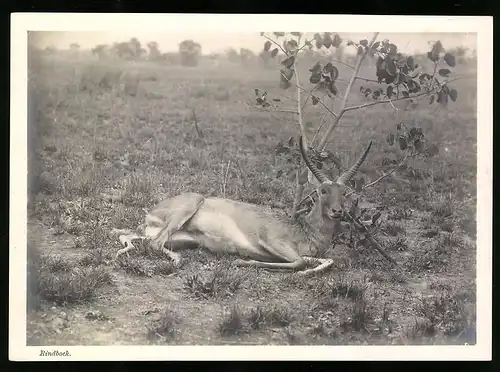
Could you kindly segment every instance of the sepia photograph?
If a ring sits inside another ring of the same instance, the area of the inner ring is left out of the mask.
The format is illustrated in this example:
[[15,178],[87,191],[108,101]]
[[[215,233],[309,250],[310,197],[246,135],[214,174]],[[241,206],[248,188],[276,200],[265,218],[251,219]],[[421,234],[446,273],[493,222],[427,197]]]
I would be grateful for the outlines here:
[[491,360],[492,52],[492,17],[439,17],[306,15],[70,14],[12,14],[9,355],[11,360],[237,360],[448,359]]

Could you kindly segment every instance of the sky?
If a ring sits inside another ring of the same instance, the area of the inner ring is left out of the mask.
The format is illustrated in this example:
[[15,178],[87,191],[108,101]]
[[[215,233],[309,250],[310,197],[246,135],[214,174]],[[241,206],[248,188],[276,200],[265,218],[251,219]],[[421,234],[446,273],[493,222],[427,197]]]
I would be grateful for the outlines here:
[[[41,31],[35,32],[33,39],[36,45],[43,48],[50,45],[60,49],[68,48],[71,43],[78,43],[84,49],[92,48],[98,44],[110,44],[114,42],[125,41],[135,37],[144,45],[151,41],[159,42],[159,47],[162,52],[174,52],[178,50],[178,44],[184,40],[191,39],[202,45],[202,54],[219,53],[230,47],[238,49],[242,47],[258,52],[262,49],[265,39],[259,33],[249,32],[226,32],[214,31],[201,33],[199,30],[190,32],[183,30],[174,34],[169,34],[148,30],[140,31],[134,30],[129,32],[125,31],[116,32],[108,31],[99,32],[89,31],[73,31],[69,32],[59,31]],[[429,42],[440,40],[445,48],[450,48],[458,46],[465,46],[471,49],[477,49],[477,38],[475,33],[427,33],[380,33],[378,40],[388,39],[399,47],[403,53],[415,53],[429,51]],[[351,38],[356,41],[372,38],[370,33],[338,33],[342,38],[347,39]],[[348,52],[350,48],[345,50]]]

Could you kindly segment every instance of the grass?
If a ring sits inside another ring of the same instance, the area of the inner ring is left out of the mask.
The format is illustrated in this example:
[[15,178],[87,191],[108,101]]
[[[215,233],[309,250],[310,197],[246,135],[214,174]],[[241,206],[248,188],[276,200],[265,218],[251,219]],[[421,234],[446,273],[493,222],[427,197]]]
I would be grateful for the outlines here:
[[[370,139],[374,144],[360,177],[372,181],[385,161],[399,155],[397,148],[387,146],[386,137],[399,121],[422,127],[428,139],[440,145],[440,153],[432,158],[414,158],[408,166],[366,192],[366,200],[381,206],[382,224],[376,235],[405,273],[395,269],[368,245],[355,243],[362,237],[348,236],[330,254],[336,264],[330,272],[309,278],[230,265],[232,259],[197,250],[182,252],[183,265],[175,269],[164,256],[143,246],[118,260],[113,259],[120,244],[109,234],[112,228],[135,229],[143,220],[145,213],[163,198],[189,191],[270,206],[289,216],[293,199],[294,181],[280,174],[282,159],[274,149],[298,133],[289,113],[270,114],[248,109],[246,102],[255,98],[254,87],[280,98],[283,108],[293,108],[292,91],[281,91],[277,85],[277,72],[233,65],[223,69],[167,67],[146,62],[136,64],[133,70],[126,64],[44,57],[30,65],[30,120],[37,133],[30,165],[30,212],[29,235],[35,242],[28,256],[29,332],[47,325],[48,318],[43,316],[54,305],[69,315],[61,333],[37,333],[36,344],[79,344],[151,343],[216,344],[235,337],[238,342],[261,344],[452,344],[475,341],[475,273],[476,95],[474,78],[454,83],[459,92],[459,99],[448,108],[429,107],[423,102],[417,112],[393,112],[382,105],[347,113],[329,145],[344,168],[356,158]],[[79,321],[87,312],[100,310],[113,320],[112,328],[104,329],[95,321]],[[323,112],[308,104],[304,110],[305,120],[317,125]],[[155,308],[163,309],[155,319],[148,318]],[[353,96],[350,105],[365,102]],[[362,76],[374,75],[367,67]]]

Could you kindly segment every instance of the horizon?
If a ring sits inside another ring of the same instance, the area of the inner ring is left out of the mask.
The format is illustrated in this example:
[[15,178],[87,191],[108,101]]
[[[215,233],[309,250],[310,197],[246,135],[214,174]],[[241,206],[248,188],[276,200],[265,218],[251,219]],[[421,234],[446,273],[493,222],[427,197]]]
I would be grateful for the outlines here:
[[[202,33],[194,30],[190,32],[185,31],[169,35],[156,31],[57,31],[32,31],[32,44],[43,49],[51,45],[57,49],[69,49],[70,44],[78,43],[82,49],[90,49],[99,44],[106,44],[110,45],[116,42],[128,41],[134,37],[138,39],[143,46],[152,41],[156,41],[161,52],[177,52],[179,43],[190,39],[200,44],[202,48],[202,54],[222,53],[226,50],[232,48],[236,49],[245,48],[257,53],[262,50],[265,39],[256,32],[208,32]],[[418,54],[429,50],[429,43],[440,40],[446,48],[465,47],[471,50],[477,50],[477,33],[451,33],[421,32],[417,33],[402,32],[400,33],[380,33],[378,40],[388,39],[393,43],[397,45],[399,50],[408,54]],[[355,33],[346,33],[338,32],[342,39],[370,39],[370,34],[365,32]],[[354,53],[352,48],[345,48],[345,54]]]

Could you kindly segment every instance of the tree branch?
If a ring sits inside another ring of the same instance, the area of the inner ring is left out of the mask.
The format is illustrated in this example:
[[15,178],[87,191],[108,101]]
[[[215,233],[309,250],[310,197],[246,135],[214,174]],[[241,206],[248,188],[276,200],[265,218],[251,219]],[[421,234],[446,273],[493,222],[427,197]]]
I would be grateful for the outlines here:
[[[337,118],[338,114],[334,112],[329,108],[320,100],[319,99],[318,103],[333,116]],[[290,81],[290,84],[295,87],[303,91],[303,92],[312,94],[312,91],[310,91],[301,87],[301,86],[294,83]],[[280,74],[284,77],[286,78],[286,77],[280,70]]]
[[289,55],[287,53],[281,45],[274,40],[265,35],[263,35],[263,37],[276,45],[282,50],[285,55]]
[[[397,99],[389,99],[377,101],[372,102],[356,106],[345,107],[343,110],[344,113],[350,111],[368,107],[373,106],[379,104],[388,103],[392,104],[394,102],[402,100],[407,100],[420,97],[431,93],[442,87],[442,86],[438,81],[439,86],[433,88],[428,91],[417,94],[412,96],[396,98]],[[461,79],[461,77],[456,77],[458,78],[448,80],[447,82],[442,85]]]
[[395,260],[386,253],[380,244],[372,235],[368,230],[358,219],[351,216],[349,212],[345,211],[346,216],[351,220],[355,227],[363,233],[365,234],[365,238],[370,242],[371,246],[377,250],[384,258],[390,262],[395,266],[399,268],[399,266]]
[[368,52],[372,47],[379,33],[375,32],[369,44],[367,49],[359,56],[355,67],[348,84],[342,104],[341,108],[338,115],[334,121],[327,129],[325,133],[321,139],[318,145],[318,150],[323,151],[326,145],[331,134],[339,122],[345,112],[345,110],[351,90],[358,74],[362,63],[366,56]]
[[[297,109],[298,119],[301,131],[301,134],[304,140],[305,148],[306,152],[308,149],[308,143],[306,135],[306,129],[304,126],[302,115],[301,99],[301,95],[300,82],[297,69],[296,66],[296,58],[295,58],[293,66],[296,80],[297,92]],[[312,91],[309,93],[312,94]]]

